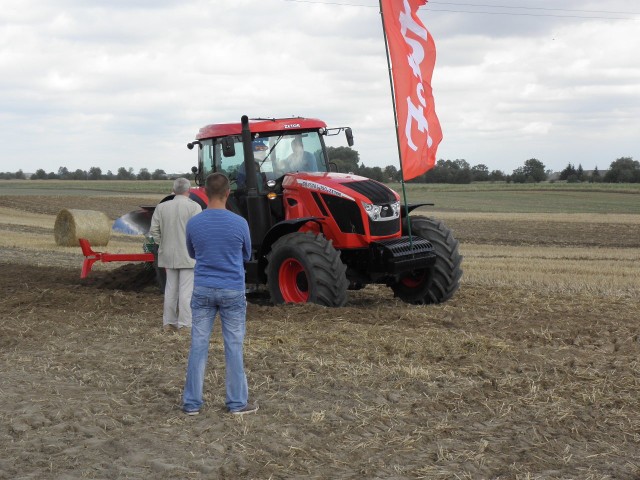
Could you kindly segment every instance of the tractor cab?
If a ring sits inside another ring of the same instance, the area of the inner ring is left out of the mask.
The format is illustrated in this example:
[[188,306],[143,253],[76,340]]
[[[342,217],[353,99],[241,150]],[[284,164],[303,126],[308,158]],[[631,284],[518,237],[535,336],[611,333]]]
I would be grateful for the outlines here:
[[201,128],[194,142],[187,144],[188,148],[198,147],[198,166],[193,168],[197,184],[202,188],[208,175],[217,172],[225,174],[230,179],[231,191],[227,208],[245,217],[249,223],[252,236],[252,244],[258,249],[270,228],[289,217],[288,211],[292,204],[286,205],[285,182],[287,176],[313,175],[318,176],[326,175],[331,171],[324,142],[324,136],[338,134],[345,130],[349,146],[354,144],[351,129],[345,127],[329,129],[322,120],[295,117],[282,119],[247,119],[246,127],[243,123],[212,124]]
[[268,183],[279,179],[287,173],[305,172],[309,173],[318,172],[326,173],[330,171],[323,136],[339,134],[343,129],[346,133],[349,145],[353,145],[353,137],[349,128],[328,129],[323,121],[305,118],[296,117],[283,119],[254,119],[249,122],[251,145],[246,149],[240,123],[219,124],[209,125],[199,131],[196,141],[188,144],[189,149],[198,144],[198,166],[196,170],[196,181],[201,186],[209,173],[219,172],[225,174],[231,181],[233,190],[247,188],[246,159],[253,157],[257,182],[256,187],[259,192],[265,192]]
[[[322,138],[318,131],[294,132],[256,134],[252,136],[251,148],[256,174],[256,187],[259,193],[266,192],[268,182],[277,180],[287,173],[304,172],[325,172],[329,170]],[[247,179],[244,148],[241,135],[201,140],[198,161],[201,172],[199,176],[203,179],[211,173],[218,172],[225,174],[231,181],[232,190],[242,190],[247,188]]]
[[[217,172],[228,176],[231,186],[228,209],[245,217],[251,226],[253,244],[259,246],[268,228],[287,218],[287,209],[284,204],[283,185],[286,176],[304,174],[319,175],[328,174],[330,168],[324,141],[325,136],[346,132],[348,145],[353,145],[353,136],[349,127],[329,128],[323,121],[309,118],[294,117],[281,119],[253,119],[248,121],[247,128],[244,132],[240,123],[214,124],[201,128],[194,142],[187,144],[188,149],[198,145],[198,166],[193,168],[197,185],[202,187],[208,175]],[[199,192],[204,197],[201,187]]]

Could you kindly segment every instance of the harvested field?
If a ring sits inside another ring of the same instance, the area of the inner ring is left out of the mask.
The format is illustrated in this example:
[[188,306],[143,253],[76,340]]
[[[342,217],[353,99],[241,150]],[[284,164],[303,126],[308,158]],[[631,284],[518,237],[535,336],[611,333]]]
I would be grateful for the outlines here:
[[[55,247],[52,225],[59,208],[78,208],[78,196],[0,196],[0,394],[0,478],[523,478],[640,479],[640,319],[640,215],[488,214],[449,212],[440,214],[461,241],[465,273],[460,291],[449,303],[428,307],[410,306],[397,301],[385,287],[370,287],[351,293],[347,307],[332,310],[312,305],[272,307],[261,290],[249,296],[246,361],[251,396],[261,404],[258,414],[235,419],[224,412],[224,359],[218,325],[213,336],[205,391],[206,408],[199,417],[184,417],[179,409],[189,343],[188,337],[161,333],[162,300],[142,264],[98,265],[86,282],[79,279],[81,255],[77,247]],[[149,199],[131,194],[109,200],[94,194],[82,198],[82,208],[103,210],[113,219]],[[106,251],[138,251],[139,239],[115,235]]]

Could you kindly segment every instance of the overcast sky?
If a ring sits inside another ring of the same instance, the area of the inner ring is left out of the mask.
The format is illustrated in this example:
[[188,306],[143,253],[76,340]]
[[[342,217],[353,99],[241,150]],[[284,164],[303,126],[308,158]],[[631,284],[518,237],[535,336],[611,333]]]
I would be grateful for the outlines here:
[[[307,116],[324,119],[330,126],[352,126],[360,159],[368,166],[398,165],[390,89],[378,0],[5,0],[0,11],[0,171],[57,171],[59,167],[88,170],[92,165],[116,172],[119,167],[185,172],[196,162],[195,153],[185,146],[204,124],[239,120],[244,113],[251,117]],[[438,54],[433,80],[434,97],[444,136],[436,157],[462,160],[510,173],[530,158],[540,159],[549,169],[561,170],[570,162],[586,169],[607,168],[614,159],[629,155],[640,161],[640,3],[636,0],[579,1],[575,0],[457,0],[430,2],[418,14],[434,38]],[[329,145],[347,145],[342,135]]]

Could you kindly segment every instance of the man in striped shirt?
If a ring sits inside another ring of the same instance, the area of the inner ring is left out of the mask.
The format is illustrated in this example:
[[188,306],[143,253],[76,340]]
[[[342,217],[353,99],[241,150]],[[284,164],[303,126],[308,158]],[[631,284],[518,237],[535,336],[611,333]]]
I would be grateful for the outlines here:
[[214,173],[207,177],[205,188],[209,201],[208,208],[188,222],[186,229],[186,242],[189,255],[196,260],[194,272],[194,288],[191,302],[192,314],[192,332],[182,410],[189,415],[197,415],[203,404],[203,390],[210,338],[216,314],[220,314],[224,346],[226,370],[226,405],[230,413],[239,415],[257,411],[258,405],[248,403],[248,387],[243,364],[243,342],[245,334],[246,310],[244,262],[249,261],[251,256],[251,242],[247,221],[242,217],[226,209],[226,202],[230,192],[229,180],[224,174]]

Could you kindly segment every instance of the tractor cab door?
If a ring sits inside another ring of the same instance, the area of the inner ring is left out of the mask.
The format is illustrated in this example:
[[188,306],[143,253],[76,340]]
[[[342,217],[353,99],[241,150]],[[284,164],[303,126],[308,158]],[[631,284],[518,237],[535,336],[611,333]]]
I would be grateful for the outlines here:
[[252,244],[255,248],[260,246],[265,233],[263,230],[275,223],[269,210],[269,201],[266,196],[266,176],[260,172],[260,152],[266,154],[266,146],[261,149],[254,146],[257,195],[250,200],[248,193],[244,151],[241,135],[232,135],[223,137],[201,141],[202,147],[202,163],[203,179],[211,173],[218,172],[229,177],[231,193],[227,203],[227,209],[242,216],[248,221],[251,234]]

